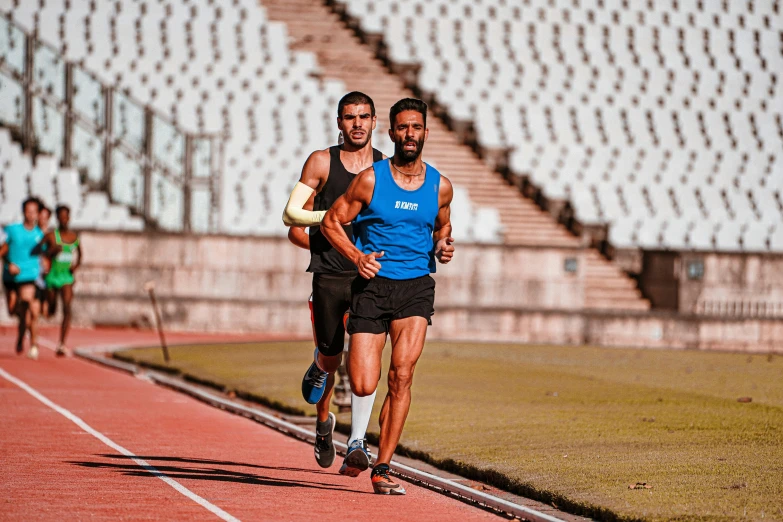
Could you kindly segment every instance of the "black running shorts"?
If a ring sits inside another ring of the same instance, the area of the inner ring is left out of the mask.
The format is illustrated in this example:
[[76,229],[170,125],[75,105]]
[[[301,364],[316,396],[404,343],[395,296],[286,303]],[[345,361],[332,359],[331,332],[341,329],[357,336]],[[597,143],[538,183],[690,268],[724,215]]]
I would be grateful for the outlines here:
[[4,278],[3,281],[3,286],[6,292],[14,291],[17,290],[17,285],[13,280]]
[[345,331],[343,319],[351,304],[351,284],[357,276],[357,271],[335,273],[314,273],[312,286],[313,322],[315,338],[318,350],[325,356],[335,356],[343,352]]
[[352,288],[352,298],[348,328],[348,334],[361,333],[388,333],[392,320],[416,316],[425,318],[431,326],[431,317],[434,313],[435,280],[430,276],[426,275],[418,278],[407,280],[395,280],[377,276],[368,280],[357,275]]
[[3,285],[6,291],[19,291],[23,286],[30,285],[34,285],[36,281],[16,281],[3,279]]
[[46,288],[43,288],[39,287],[36,283],[35,298],[37,300],[43,305],[44,301],[45,301],[47,296],[47,292]]

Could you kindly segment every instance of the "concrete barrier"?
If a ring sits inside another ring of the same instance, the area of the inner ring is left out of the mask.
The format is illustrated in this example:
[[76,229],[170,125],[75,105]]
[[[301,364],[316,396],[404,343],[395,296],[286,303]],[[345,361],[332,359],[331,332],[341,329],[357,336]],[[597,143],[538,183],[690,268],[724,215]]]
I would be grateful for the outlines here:
[[[310,294],[311,276],[305,272],[310,254],[291,245],[285,238],[254,238],[115,232],[82,232],[85,263],[77,275],[75,325],[123,325],[148,327],[153,324],[152,311],[142,285],[154,279],[165,325],[171,330],[226,332],[272,331],[307,337],[311,331],[307,301]],[[584,271],[565,272],[564,259],[573,258],[583,267],[584,251],[577,249],[539,248],[477,245],[460,245],[454,262],[438,269],[436,311],[429,338],[488,341],[762,351],[783,350],[783,321],[769,317],[731,318],[678,313],[674,311],[646,312],[585,312]],[[0,323],[10,323],[4,308],[0,313]]]

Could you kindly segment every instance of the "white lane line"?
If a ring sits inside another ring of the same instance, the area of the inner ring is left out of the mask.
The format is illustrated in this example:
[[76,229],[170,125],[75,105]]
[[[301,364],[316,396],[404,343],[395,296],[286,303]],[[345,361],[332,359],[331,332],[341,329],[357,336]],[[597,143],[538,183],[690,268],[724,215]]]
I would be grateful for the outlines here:
[[51,409],[61,414],[80,428],[93,436],[117,452],[131,458],[134,462],[152,475],[160,479],[181,494],[197,503],[221,519],[228,522],[240,522],[238,519],[193,492],[178,482],[168,477],[144,460],[139,458],[129,451],[90,426],[80,418],[64,408],[54,403],[29,385],[6,372],[4,369],[0,368],[0,376],[17,386]]

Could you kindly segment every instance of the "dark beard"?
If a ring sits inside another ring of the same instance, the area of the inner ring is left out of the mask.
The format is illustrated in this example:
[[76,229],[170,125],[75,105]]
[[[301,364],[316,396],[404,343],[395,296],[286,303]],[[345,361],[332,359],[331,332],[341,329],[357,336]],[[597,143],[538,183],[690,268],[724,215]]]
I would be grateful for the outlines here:
[[395,142],[395,156],[405,163],[412,163],[418,159],[423,149],[424,139],[422,139],[415,141],[416,145],[416,151],[408,151],[402,148],[408,140],[403,141],[399,142]]

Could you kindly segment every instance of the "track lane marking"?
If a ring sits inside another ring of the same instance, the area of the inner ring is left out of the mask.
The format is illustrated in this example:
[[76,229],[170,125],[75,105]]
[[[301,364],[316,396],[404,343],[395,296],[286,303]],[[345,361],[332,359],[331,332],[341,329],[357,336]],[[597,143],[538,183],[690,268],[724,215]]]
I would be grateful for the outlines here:
[[100,432],[90,426],[80,418],[68,410],[56,404],[24,382],[10,374],[0,367],[0,377],[17,386],[51,409],[62,415],[75,424],[85,432],[91,435],[119,453],[131,458],[134,462],[152,475],[158,478],[170,486],[179,493],[195,502],[226,522],[240,522],[237,518],[231,515],[190,490],[175,480],[168,477],[147,462],[113,441]]

